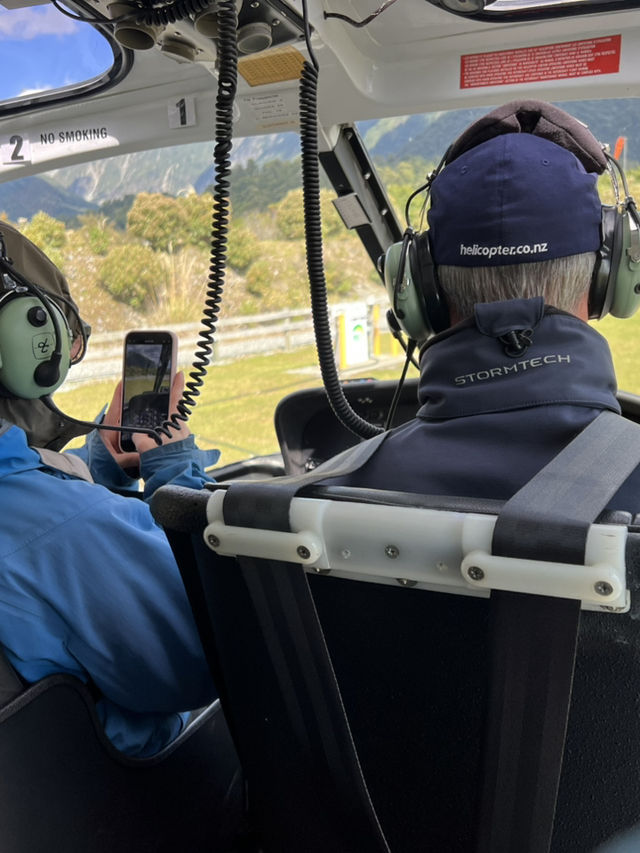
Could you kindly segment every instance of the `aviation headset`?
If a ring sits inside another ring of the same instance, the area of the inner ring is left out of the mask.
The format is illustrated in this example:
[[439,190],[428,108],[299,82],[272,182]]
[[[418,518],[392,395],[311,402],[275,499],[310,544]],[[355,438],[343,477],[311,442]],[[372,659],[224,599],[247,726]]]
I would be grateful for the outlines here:
[[34,284],[15,268],[11,260],[7,256],[4,239],[0,231],[0,395],[25,399],[35,399],[49,395],[59,387],[65,379],[71,364],[71,348],[73,336],[65,314],[53,301],[58,299],[67,304],[76,317],[84,345],[76,362],[83,356],[86,343],[87,328],[80,318],[72,303],[64,297],[48,292]]
[[[409,205],[416,195],[426,191],[425,206],[433,182],[440,172],[462,154],[478,145],[504,133],[529,133],[549,140],[572,152],[588,172],[602,173],[608,170],[616,197],[616,205],[601,205],[601,244],[598,250],[589,293],[589,318],[598,319],[609,313],[620,318],[629,318],[640,306],[640,218],[634,201],[629,192],[625,176],[617,161],[610,157],[584,124],[557,107],[544,102],[526,100],[509,103],[491,112],[470,126],[449,148],[427,182],[410,196],[406,209],[408,222]],[[451,326],[448,308],[439,283],[428,231],[416,233],[409,225],[401,242],[392,245],[381,260],[385,284],[395,317],[410,339],[421,342]],[[620,175],[624,196],[621,200],[616,172]]]

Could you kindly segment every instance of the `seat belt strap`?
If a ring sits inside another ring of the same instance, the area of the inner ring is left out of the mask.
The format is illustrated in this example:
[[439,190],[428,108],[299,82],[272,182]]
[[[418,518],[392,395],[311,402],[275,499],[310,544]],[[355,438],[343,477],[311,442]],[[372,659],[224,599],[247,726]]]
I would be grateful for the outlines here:
[[236,526],[253,526],[253,522],[258,514],[265,528],[280,531],[290,531],[289,514],[292,499],[302,488],[327,479],[345,476],[359,470],[373,455],[380,447],[390,433],[385,432],[344,451],[311,471],[300,475],[290,476],[257,483],[231,483],[225,495],[223,510],[225,524]]
[[[321,626],[303,567],[294,564],[243,557],[237,557],[253,603],[286,710],[288,725],[301,760],[310,769],[305,778],[309,785],[308,800],[313,801],[318,820],[340,827],[339,836],[332,840],[332,853],[354,853],[357,849],[371,853],[391,853],[368,791]],[[313,836],[313,826],[308,829]]]
[[[369,853],[389,853],[389,848],[368,791],[319,619],[303,567],[295,564],[237,556],[286,709],[288,730],[295,742],[300,758],[311,770],[305,776],[309,789],[307,800],[318,803],[316,819],[336,826],[339,837],[332,842],[332,853],[352,853],[356,850],[365,850]],[[258,517],[263,528],[290,531],[289,512],[292,498],[303,487],[331,477],[343,476],[361,468],[387,437],[385,433],[351,448],[313,471],[300,476],[279,479],[273,483],[232,483],[224,496],[224,523],[250,527]],[[328,809],[331,818],[323,817],[323,809]]]
[[[580,613],[580,601],[493,591],[491,598],[492,646],[490,688],[477,853],[546,853],[550,848],[571,697]],[[589,526],[640,462],[640,427],[610,412],[603,412],[505,505],[498,517],[493,536],[493,554],[583,564]]]
[[[612,412],[603,411],[583,431],[506,503],[500,513],[494,530],[492,553],[560,562],[579,563],[583,561],[588,529],[628,477],[640,463],[640,426]],[[541,528],[546,532],[543,542],[540,536]]]

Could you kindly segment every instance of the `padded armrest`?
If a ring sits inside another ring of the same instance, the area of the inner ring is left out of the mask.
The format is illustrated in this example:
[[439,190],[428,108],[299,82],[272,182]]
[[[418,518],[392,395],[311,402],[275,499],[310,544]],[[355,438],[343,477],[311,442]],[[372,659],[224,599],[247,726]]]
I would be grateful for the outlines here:
[[206,525],[206,506],[212,491],[206,490],[196,490],[174,485],[160,487],[152,496],[150,504],[151,510],[155,519],[164,529],[184,533],[196,533],[202,531]]

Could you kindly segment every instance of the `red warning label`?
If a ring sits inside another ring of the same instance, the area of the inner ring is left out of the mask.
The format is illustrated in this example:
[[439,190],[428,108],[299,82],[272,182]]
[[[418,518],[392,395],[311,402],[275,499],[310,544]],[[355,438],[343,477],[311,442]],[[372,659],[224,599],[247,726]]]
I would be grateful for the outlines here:
[[460,88],[464,89],[513,84],[615,73],[619,71],[621,46],[621,34],[603,37],[539,46],[465,55],[461,56]]

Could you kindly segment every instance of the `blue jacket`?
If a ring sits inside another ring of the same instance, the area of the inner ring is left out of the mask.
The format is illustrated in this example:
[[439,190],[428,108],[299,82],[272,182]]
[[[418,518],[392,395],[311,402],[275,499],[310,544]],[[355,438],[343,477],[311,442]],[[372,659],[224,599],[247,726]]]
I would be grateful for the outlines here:
[[[416,418],[392,431],[376,454],[357,473],[327,482],[436,495],[454,495],[505,500],[512,496],[603,410],[621,412],[616,397],[616,382],[609,348],[603,336],[577,317],[546,307],[540,298],[478,305],[474,317],[433,338],[422,351],[420,364],[419,409]],[[609,503],[609,508],[640,512],[640,473],[637,469]],[[532,342],[520,356],[506,355],[507,344],[500,340],[507,332],[530,329]]]
[[[214,689],[175,561],[163,531],[155,524],[145,501],[120,496],[101,485],[81,480],[46,466],[36,451],[27,446],[25,433],[19,427],[0,424],[0,491],[4,518],[0,530],[0,641],[11,663],[25,680],[31,683],[53,673],[69,673],[86,682],[90,677],[103,696],[96,705],[107,735],[118,749],[141,757],[158,751],[181,731],[185,711],[201,707],[214,699]],[[200,458],[192,437],[144,453],[141,458],[142,476],[146,482],[145,497],[161,484],[173,483],[199,489],[209,479],[200,468]],[[95,432],[81,454],[94,473],[104,481],[120,470]]]

